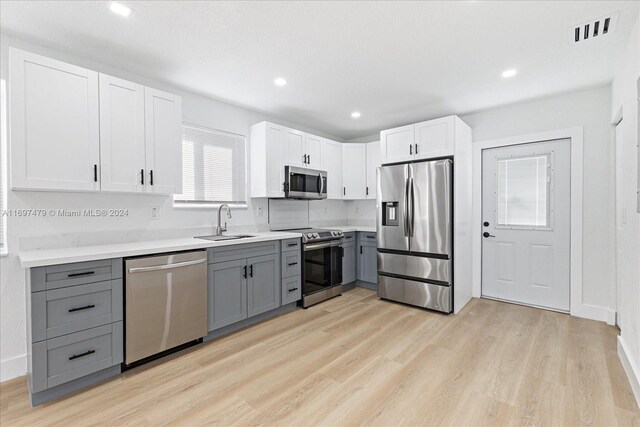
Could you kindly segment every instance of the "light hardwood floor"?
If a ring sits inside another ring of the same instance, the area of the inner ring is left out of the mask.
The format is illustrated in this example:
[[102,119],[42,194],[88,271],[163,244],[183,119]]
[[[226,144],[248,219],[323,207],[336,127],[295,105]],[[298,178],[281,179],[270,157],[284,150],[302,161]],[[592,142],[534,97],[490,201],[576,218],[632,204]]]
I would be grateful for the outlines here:
[[552,312],[486,300],[473,300],[460,314],[447,316],[379,300],[372,291],[359,288],[307,310],[298,310],[143,367],[73,395],[32,409],[29,405],[24,377],[0,385],[0,424],[4,427],[11,425],[253,425],[257,424],[305,426],[316,425],[434,425],[473,426],[477,425],[640,426],[640,413],[616,353],[616,329],[607,325]]

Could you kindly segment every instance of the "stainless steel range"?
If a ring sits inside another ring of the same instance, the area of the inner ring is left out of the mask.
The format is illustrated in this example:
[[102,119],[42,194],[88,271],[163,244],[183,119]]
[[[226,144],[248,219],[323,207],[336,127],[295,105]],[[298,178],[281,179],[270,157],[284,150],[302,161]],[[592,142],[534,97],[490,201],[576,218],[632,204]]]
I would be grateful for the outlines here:
[[302,233],[303,252],[302,289],[303,298],[302,303],[304,308],[342,294],[342,264],[343,252],[342,243],[343,233],[339,230],[313,229],[294,230]]

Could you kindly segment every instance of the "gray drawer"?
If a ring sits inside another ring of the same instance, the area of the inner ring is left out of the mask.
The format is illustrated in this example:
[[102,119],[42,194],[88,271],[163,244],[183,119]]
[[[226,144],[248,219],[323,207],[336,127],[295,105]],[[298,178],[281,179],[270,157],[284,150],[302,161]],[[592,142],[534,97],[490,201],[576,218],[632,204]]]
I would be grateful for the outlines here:
[[75,286],[38,292],[31,294],[32,328],[32,343],[88,329],[122,320],[123,312],[123,294],[122,279]]
[[296,276],[288,278],[282,280],[282,305],[283,305],[295,302],[301,299],[301,276]]
[[355,242],[355,232],[347,232],[349,233],[344,233],[343,242],[346,243],[351,242]]
[[31,276],[31,291],[34,292],[83,284],[99,282],[113,279],[122,278],[122,258],[111,259],[65,264],[33,268],[30,270]]
[[373,232],[358,232],[358,236],[359,244],[363,244],[365,245],[369,244],[373,245],[377,245],[377,234]]
[[282,240],[282,250],[283,252],[288,251],[300,251],[301,247],[301,239],[297,238],[293,238],[295,239],[290,239]]
[[277,240],[265,242],[244,244],[235,244],[218,247],[210,248],[207,250],[208,262],[210,264],[248,258],[273,254],[280,252],[280,241]]
[[283,252],[282,257],[281,264],[282,278],[287,278],[292,276],[301,275],[301,254],[300,250],[295,252]]
[[32,365],[32,385],[31,392],[35,393],[105,369],[118,364],[122,362],[122,321],[102,326],[44,341],[33,344]]

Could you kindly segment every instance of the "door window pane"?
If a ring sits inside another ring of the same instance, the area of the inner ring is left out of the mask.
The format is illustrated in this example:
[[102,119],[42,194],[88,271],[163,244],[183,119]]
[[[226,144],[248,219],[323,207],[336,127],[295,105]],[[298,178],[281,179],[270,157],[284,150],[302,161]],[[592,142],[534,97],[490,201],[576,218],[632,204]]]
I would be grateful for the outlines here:
[[536,155],[536,156],[502,159],[498,159],[497,172],[497,224],[503,226],[526,226],[549,227],[549,185],[550,181],[549,168],[550,155]]

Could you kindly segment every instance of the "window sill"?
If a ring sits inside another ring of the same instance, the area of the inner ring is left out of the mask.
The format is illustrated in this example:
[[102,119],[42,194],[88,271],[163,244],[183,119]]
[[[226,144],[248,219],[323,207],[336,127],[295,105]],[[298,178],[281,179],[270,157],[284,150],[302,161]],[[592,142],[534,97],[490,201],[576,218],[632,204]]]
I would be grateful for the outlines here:
[[[219,208],[222,204],[203,205],[201,204],[176,203],[175,203],[173,203],[173,208],[180,210],[215,210]],[[229,207],[233,209],[248,209],[248,204],[228,204]]]

